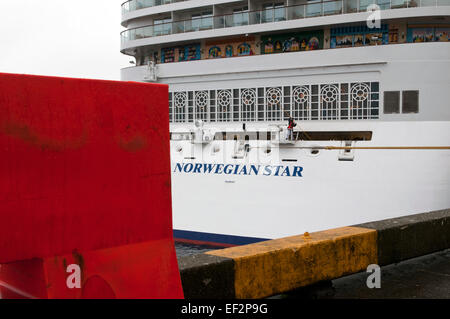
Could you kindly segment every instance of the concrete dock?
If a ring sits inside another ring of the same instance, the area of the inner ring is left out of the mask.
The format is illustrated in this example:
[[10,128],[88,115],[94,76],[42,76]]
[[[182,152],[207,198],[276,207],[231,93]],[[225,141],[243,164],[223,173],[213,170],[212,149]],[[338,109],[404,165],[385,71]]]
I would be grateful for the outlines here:
[[[280,295],[304,287],[332,281],[345,286],[344,277],[357,274],[366,278],[369,274],[365,272],[369,265],[387,266],[444,250],[450,248],[450,209],[385,220],[285,238],[208,252],[201,254],[178,258],[185,297],[189,299],[206,298],[231,299],[257,299]],[[448,271],[436,271],[446,277]],[[446,257],[442,267],[447,267]]]

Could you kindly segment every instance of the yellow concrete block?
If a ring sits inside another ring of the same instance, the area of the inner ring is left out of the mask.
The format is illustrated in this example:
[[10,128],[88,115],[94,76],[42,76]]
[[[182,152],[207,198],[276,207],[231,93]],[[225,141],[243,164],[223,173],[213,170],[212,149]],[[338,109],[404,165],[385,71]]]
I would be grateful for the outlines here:
[[377,234],[375,230],[355,227],[345,227],[336,229],[267,241],[249,245],[235,247],[207,252],[207,254],[231,258],[235,260],[235,288],[236,298],[262,298],[285,292],[321,281],[328,280],[365,270],[369,264],[377,264]]

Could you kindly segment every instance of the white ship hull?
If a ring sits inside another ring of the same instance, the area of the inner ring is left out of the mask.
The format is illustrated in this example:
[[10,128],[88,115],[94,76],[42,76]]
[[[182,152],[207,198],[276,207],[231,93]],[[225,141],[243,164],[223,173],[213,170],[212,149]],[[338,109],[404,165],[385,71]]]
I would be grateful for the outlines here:
[[[449,105],[450,79],[450,7],[448,1],[393,1],[380,5],[380,11],[367,10],[367,1],[281,1],[272,6],[261,0],[238,1],[226,0],[201,2],[187,1],[138,9],[132,0],[124,6],[122,25],[130,29],[122,33],[121,51],[136,58],[136,66],[122,69],[122,80],[156,82],[169,85],[169,108],[171,139],[173,222],[175,239],[236,245],[442,209],[450,208],[450,109]],[[295,118],[299,140],[294,143],[283,141],[289,116]]]
[[[450,151],[438,148],[450,145],[450,121],[412,121],[392,122],[370,121],[335,121],[331,122],[299,123],[304,131],[372,131],[372,140],[355,142],[352,147],[369,147],[374,149],[352,149],[353,160],[338,160],[343,151],[321,149],[318,154],[311,154],[310,146],[343,146],[341,141],[299,141],[294,144],[280,145],[279,154],[273,151],[270,158],[264,152],[269,141],[250,141],[250,151],[245,159],[232,160],[230,156],[234,149],[234,141],[219,141],[206,146],[193,144],[189,141],[172,141],[173,215],[175,234],[188,239],[229,244],[239,244],[266,239],[277,238],[389,218],[442,209],[450,207]],[[295,166],[303,167],[301,177],[282,175],[284,168],[280,169],[279,176],[259,174],[239,175],[234,168],[245,163],[261,165],[262,169],[268,165],[274,166],[278,165],[289,166],[291,175]],[[177,163],[219,163],[236,165],[228,167],[228,175],[220,169],[209,172],[194,173],[190,166],[184,171],[176,167]],[[192,151],[197,160],[185,160],[184,155],[175,149],[181,144]],[[212,156],[212,148],[220,144],[221,152]],[[283,159],[294,160],[298,162],[283,162]]]

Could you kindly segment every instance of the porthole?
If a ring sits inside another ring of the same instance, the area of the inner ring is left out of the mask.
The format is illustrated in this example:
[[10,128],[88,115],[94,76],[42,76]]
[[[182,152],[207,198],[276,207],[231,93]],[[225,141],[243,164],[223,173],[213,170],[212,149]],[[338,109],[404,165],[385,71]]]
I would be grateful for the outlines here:
[[320,155],[321,154],[320,149],[321,148],[315,148],[315,146],[313,146],[310,148],[304,149],[305,154],[308,156],[312,157],[316,157]]

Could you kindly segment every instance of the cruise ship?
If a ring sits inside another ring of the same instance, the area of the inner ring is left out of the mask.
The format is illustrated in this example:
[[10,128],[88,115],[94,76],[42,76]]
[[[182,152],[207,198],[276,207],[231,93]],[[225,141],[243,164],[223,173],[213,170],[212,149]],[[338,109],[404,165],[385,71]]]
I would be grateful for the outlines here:
[[[121,35],[121,52],[132,57],[132,66],[121,70],[121,80],[169,84],[169,104],[171,143],[173,214],[174,235],[177,240],[231,246],[441,209],[450,208],[450,0],[275,0],[131,0],[122,4],[122,24],[126,29]],[[296,123],[293,131],[288,129],[289,117]]]

